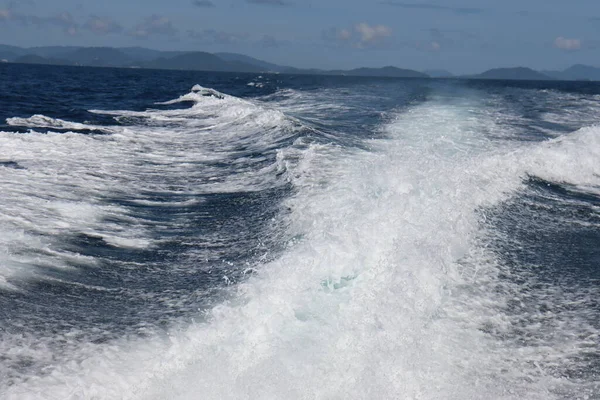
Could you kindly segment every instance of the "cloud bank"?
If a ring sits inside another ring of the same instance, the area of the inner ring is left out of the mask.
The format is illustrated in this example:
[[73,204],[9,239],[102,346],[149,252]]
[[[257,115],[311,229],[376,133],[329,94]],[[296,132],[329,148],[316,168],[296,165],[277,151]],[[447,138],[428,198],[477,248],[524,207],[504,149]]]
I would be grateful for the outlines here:
[[560,36],[556,38],[554,42],[554,46],[559,49],[572,51],[574,50],[578,50],[582,48],[582,41],[579,39],[571,39]]
[[323,39],[327,41],[343,45],[350,45],[356,48],[363,49],[379,47],[385,44],[386,40],[392,36],[392,30],[390,27],[383,25],[370,25],[364,22],[361,22],[350,28],[344,28],[340,29],[336,28],[332,28],[324,31],[322,35]]

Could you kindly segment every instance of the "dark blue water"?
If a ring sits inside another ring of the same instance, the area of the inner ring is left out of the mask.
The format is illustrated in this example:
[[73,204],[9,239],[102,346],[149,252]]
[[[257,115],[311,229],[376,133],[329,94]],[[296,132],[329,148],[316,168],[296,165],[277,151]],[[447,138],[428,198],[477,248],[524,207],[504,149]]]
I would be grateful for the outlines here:
[[[465,398],[600,398],[600,301],[600,127],[600,83],[583,82],[534,82],[427,80],[244,74],[10,65],[0,65],[0,392],[7,398],[191,398],[200,391],[208,398]],[[265,377],[262,386],[254,386],[257,376]]]

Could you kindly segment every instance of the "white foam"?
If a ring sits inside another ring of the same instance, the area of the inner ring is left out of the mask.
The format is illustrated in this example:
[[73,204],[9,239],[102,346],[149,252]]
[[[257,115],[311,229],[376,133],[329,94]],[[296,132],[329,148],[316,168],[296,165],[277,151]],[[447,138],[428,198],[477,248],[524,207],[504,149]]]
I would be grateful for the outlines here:
[[[260,98],[264,101],[271,101],[277,98],[277,107],[287,115],[296,116],[301,116],[303,120],[322,123],[328,117],[343,112],[351,112],[358,108],[370,99],[365,93],[359,93],[359,91],[343,92],[333,89],[322,89],[315,91],[302,91],[290,89],[281,89],[274,93]],[[344,96],[344,102],[339,102],[339,96]],[[354,106],[350,105],[354,102]]]
[[[239,287],[239,300],[213,309],[211,324],[195,326],[180,334],[151,373],[156,379],[140,398],[194,398],[199,392],[206,398],[440,398],[549,399],[564,382],[544,371],[543,367],[568,354],[574,339],[553,350],[551,346],[515,349],[481,332],[486,323],[504,324],[508,321],[489,304],[501,304],[507,299],[477,290],[477,286],[495,278],[496,266],[492,255],[476,246],[480,227],[476,210],[499,202],[522,186],[522,178],[542,159],[549,158],[548,148],[570,152],[562,143],[514,148],[493,143],[481,136],[482,123],[491,130],[490,121],[469,118],[469,103],[454,107],[433,103],[410,110],[387,127],[391,140],[372,143],[380,152],[346,154],[344,149],[328,146],[311,148],[309,165],[299,165],[292,178],[301,191],[290,203],[293,227],[305,238],[291,245],[284,257],[262,268],[260,276]],[[458,262],[467,257],[476,261],[476,275]],[[590,144],[576,146],[579,152],[586,152]]]
[[[0,232],[7,233],[0,236],[0,274],[3,280],[35,274],[34,269],[14,254],[27,253],[39,248],[55,248],[59,241],[80,233],[99,238],[116,247],[141,248],[152,246],[155,241],[150,235],[152,223],[131,214],[127,207],[110,204],[108,199],[127,200],[134,204],[170,206],[191,206],[200,194],[246,191],[258,191],[278,185],[276,174],[280,172],[280,161],[269,164],[265,158],[248,157],[248,153],[262,153],[276,147],[278,142],[295,134],[296,124],[279,111],[265,108],[253,103],[197,86],[186,96],[197,99],[197,104],[189,109],[177,110],[149,110],[142,112],[118,111],[96,111],[120,118],[137,118],[132,125],[99,126],[69,122],[41,115],[35,115],[29,118],[9,118],[8,124],[51,129],[45,133],[31,132],[27,134],[0,132],[1,159],[18,164],[20,168],[0,168],[1,191],[0,204]],[[93,129],[111,133],[111,135],[83,135],[71,132],[58,134],[50,131],[57,128],[78,130]],[[65,268],[70,262],[61,255],[55,255],[35,263]],[[177,196],[161,203],[147,197],[148,192]],[[235,174],[221,165],[236,166]],[[125,222],[129,225],[126,230],[120,224]]]
[[288,201],[290,234],[296,236],[280,258],[261,267],[258,274],[236,287],[234,298],[212,309],[204,322],[173,330],[169,337],[121,341],[99,348],[79,350],[71,364],[57,366],[51,373],[8,388],[5,399],[51,398],[232,399],[276,398],[529,399],[549,399],[568,382],[549,373],[545,368],[568,354],[578,337],[561,336],[562,345],[518,346],[491,337],[481,329],[488,325],[506,327],[511,319],[500,312],[507,291],[494,292],[488,288],[511,283],[497,281],[498,267],[493,255],[480,246],[481,222],[477,210],[499,203],[520,188],[527,173],[580,184],[597,185],[598,128],[585,129],[565,138],[539,144],[498,143],[481,133],[502,129],[475,100],[454,104],[430,102],[404,112],[382,129],[390,139],[370,142],[371,151],[313,144],[303,151],[296,147],[280,150],[279,162],[287,167],[287,177],[298,188],[297,195]]
[[23,118],[15,117],[6,119],[8,126],[20,126],[34,128],[49,128],[69,130],[95,130],[107,133],[111,133],[114,131],[105,126],[93,125],[70,122],[37,114],[27,118]]
[[597,191],[600,187],[600,125],[583,128],[572,134],[554,139],[545,143],[534,150],[531,155],[524,155],[526,164],[527,172],[550,181],[569,183]]

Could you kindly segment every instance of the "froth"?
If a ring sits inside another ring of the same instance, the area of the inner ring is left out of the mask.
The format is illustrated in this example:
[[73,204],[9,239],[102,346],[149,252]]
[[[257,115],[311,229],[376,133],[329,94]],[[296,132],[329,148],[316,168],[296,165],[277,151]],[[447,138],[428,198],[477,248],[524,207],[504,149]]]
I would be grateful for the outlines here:
[[32,117],[26,118],[21,118],[15,117],[7,119],[7,124],[11,126],[21,126],[33,128],[50,128],[66,130],[93,130],[108,133],[112,133],[115,131],[109,127],[94,125],[71,122],[49,117],[42,115],[33,115]]
[[[488,120],[467,117],[478,109],[471,103],[452,105],[431,103],[410,110],[385,127],[390,139],[371,143],[376,152],[350,151],[333,146],[312,145],[306,154],[310,161],[299,163],[291,178],[301,190],[287,205],[292,209],[291,225],[297,235],[282,258],[262,268],[260,276],[239,287],[237,300],[213,309],[210,324],[191,327],[179,339],[176,359],[160,366],[161,381],[154,384],[142,396],[192,398],[200,392],[207,398],[450,398],[544,399],[556,397],[565,381],[544,371],[544,364],[563,354],[561,349],[548,355],[548,348],[525,347],[518,349],[487,334],[485,326],[507,323],[506,316],[494,314],[506,300],[503,294],[480,290],[492,281],[499,285],[512,285],[497,280],[498,266],[494,257],[480,242],[482,223],[478,210],[499,203],[523,186],[522,178],[547,154],[547,148],[565,144],[519,145],[499,145],[481,135],[482,129],[501,129]],[[519,158],[518,168],[509,167]]]
[[[204,315],[205,321],[173,330],[169,336],[116,342],[91,356],[75,354],[73,364],[58,366],[50,376],[30,379],[27,383],[9,388],[6,398],[171,398],[194,399],[312,398],[493,399],[549,399],[564,382],[543,370],[544,363],[563,354],[547,347],[514,347],[487,334],[485,327],[509,324],[507,316],[497,312],[510,290],[491,291],[487,289],[512,283],[498,281],[498,262],[481,241],[485,222],[479,211],[505,200],[521,188],[527,174],[574,180],[576,184],[596,184],[598,166],[592,162],[598,151],[596,128],[585,129],[569,137],[539,144],[499,143],[484,133],[503,130],[475,100],[447,104],[435,100],[400,113],[381,129],[387,139],[367,141],[368,151],[326,144],[310,144],[278,149],[278,165],[283,165],[287,180],[298,189],[295,196],[286,201],[290,239],[282,256],[260,267],[259,273],[235,288],[231,298]],[[201,97],[195,112],[216,107],[225,99]]]

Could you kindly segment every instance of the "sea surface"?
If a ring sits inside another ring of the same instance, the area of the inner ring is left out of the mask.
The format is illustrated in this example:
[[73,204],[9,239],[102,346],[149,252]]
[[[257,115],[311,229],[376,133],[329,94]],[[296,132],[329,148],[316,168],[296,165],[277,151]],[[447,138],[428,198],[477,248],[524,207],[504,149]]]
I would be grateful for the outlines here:
[[214,73],[15,65],[0,65],[0,399],[570,399],[600,399],[600,83],[435,80]]

